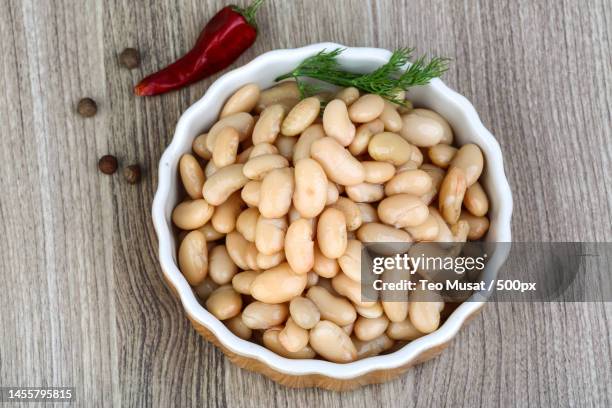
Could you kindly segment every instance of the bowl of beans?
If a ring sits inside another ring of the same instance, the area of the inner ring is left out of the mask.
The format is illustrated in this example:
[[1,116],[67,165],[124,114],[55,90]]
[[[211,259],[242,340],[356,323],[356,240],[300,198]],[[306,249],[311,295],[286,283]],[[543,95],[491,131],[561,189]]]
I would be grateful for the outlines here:
[[[271,51],[220,77],[199,100],[180,117],[173,140],[159,162],[159,183],[153,205],[153,219],[159,242],[159,257],[164,279],[181,302],[196,331],[219,347],[237,365],[263,374],[282,384],[298,387],[315,386],[340,390],[391,379],[414,365],[434,357],[445,348],[467,320],[481,309],[483,301],[468,301],[452,305],[433,295],[422,301],[388,302],[362,298],[360,257],[364,243],[392,242],[410,245],[423,242],[511,242],[512,199],[499,144],[481,122],[471,103],[436,79],[402,93],[403,106],[349,86],[305,98],[295,81],[275,82],[275,78],[297,66],[302,60],[324,49],[346,48],[339,59],[342,66],[357,72],[370,72],[388,61],[391,52],[382,49],[345,47],[327,42],[297,49]],[[494,274],[505,260],[503,252],[487,263],[487,272]]]

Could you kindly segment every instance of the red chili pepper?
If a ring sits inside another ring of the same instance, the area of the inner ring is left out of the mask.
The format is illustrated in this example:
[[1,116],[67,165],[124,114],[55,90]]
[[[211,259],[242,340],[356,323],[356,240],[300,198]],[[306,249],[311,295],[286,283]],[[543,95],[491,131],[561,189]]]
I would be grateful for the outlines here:
[[209,21],[200,34],[194,47],[185,55],[167,67],[143,79],[134,89],[135,95],[144,96],[155,95],[178,89],[207,77],[227,67],[255,42],[257,34],[257,28],[255,22],[255,15],[263,0],[255,0],[251,5],[244,9],[233,6],[224,7]]

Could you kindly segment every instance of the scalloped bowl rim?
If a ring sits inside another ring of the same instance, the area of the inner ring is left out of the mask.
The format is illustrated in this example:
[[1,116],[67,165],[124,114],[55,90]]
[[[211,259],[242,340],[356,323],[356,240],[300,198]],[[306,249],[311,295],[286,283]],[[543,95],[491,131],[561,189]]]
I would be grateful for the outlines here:
[[[176,164],[182,153],[178,148],[179,140],[193,139],[187,130],[188,125],[198,114],[214,105],[218,112],[222,105],[217,96],[227,87],[236,88],[235,84],[245,77],[252,76],[252,72],[270,64],[281,63],[288,58],[299,61],[323,49],[346,48],[341,57],[346,60],[357,59],[370,59],[382,64],[387,61],[391,53],[385,49],[361,47],[348,47],[333,43],[319,43],[300,48],[275,50],[262,54],[247,64],[223,75],[210,86],[205,95],[183,113],[178,122],[173,139],[160,159],[158,187],[153,201],[152,216],[159,243],[159,259],[164,275],[175,289],[185,310],[191,318],[210,330],[224,347],[239,355],[255,359],[280,372],[291,375],[302,375],[317,374],[339,379],[351,379],[373,371],[397,368],[413,362],[423,353],[447,342],[454,337],[468,317],[476,312],[485,304],[481,301],[463,302],[436,331],[410,342],[393,353],[371,357],[345,364],[313,359],[294,360],[282,357],[260,345],[237,337],[225,325],[206,310],[198,301],[193,291],[179,270],[174,257],[174,240],[168,208],[172,179],[176,177]],[[449,88],[439,79],[435,79],[422,88],[427,88],[445,98],[444,104],[451,104],[462,111],[464,118],[473,129],[486,158],[487,170],[495,181],[493,194],[497,196],[496,217],[491,217],[491,230],[495,229],[494,242],[511,242],[512,195],[504,171],[502,153],[498,143],[490,132],[484,127],[471,103],[464,97]],[[492,268],[496,271],[505,261],[507,252],[496,259]]]

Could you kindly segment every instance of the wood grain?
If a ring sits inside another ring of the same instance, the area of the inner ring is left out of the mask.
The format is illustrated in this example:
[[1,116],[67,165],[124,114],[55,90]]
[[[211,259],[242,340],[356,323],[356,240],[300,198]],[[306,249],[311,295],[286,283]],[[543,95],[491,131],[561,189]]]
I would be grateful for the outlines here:
[[[182,91],[155,98],[136,99],[130,89],[140,77],[172,61],[191,46],[200,28],[226,2],[209,0],[153,1],[1,0],[0,5],[0,84],[5,94],[0,100],[2,143],[0,150],[0,262],[4,288],[0,301],[0,385],[74,385],[81,405],[146,406],[275,406],[302,405],[343,407],[493,405],[540,406],[612,406],[612,373],[611,303],[489,304],[440,357],[412,369],[396,380],[344,393],[284,388],[259,375],[238,368],[198,335],[163,282],[156,258],[156,241],[149,214],[157,179],[156,165],[181,113],[201,96],[217,75]],[[415,44],[420,52],[447,55],[455,60],[444,81],[472,101],[483,121],[500,141],[515,200],[513,231],[516,241],[612,241],[612,192],[609,181],[612,164],[612,58],[612,9],[606,0],[430,1],[371,0],[303,1],[268,0],[259,13],[259,40],[233,66],[239,65],[268,50],[325,41],[389,48]],[[108,177],[97,172],[97,158],[106,153],[116,154],[122,165],[141,163],[144,181],[136,186],[127,185],[119,174]],[[116,56],[128,45],[141,50],[142,67],[129,71],[119,65]],[[86,95],[98,100],[99,112],[93,119],[83,119],[73,112],[77,100]]]

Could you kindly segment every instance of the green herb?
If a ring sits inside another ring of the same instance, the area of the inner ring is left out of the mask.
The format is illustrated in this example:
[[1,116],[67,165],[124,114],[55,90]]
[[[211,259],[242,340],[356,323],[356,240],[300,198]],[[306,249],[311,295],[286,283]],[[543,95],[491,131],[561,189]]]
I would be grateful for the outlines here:
[[398,91],[407,89],[412,86],[427,84],[431,79],[441,76],[448,68],[449,58],[435,57],[426,63],[425,57],[420,57],[403,73],[402,68],[406,65],[414,50],[410,48],[404,48],[394,51],[388,62],[370,73],[366,74],[353,73],[342,69],[339,64],[337,58],[344,50],[340,48],[331,51],[323,50],[317,54],[304,60],[292,71],[276,78],[276,82],[288,78],[294,78],[297,82],[302,97],[307,97],[316,92],[312,86],[300,80],[300,78],[306,77],[344,87],[354,87],[369,93],[377,94],[394,103],[404,106],[405,102],[397,97]]

